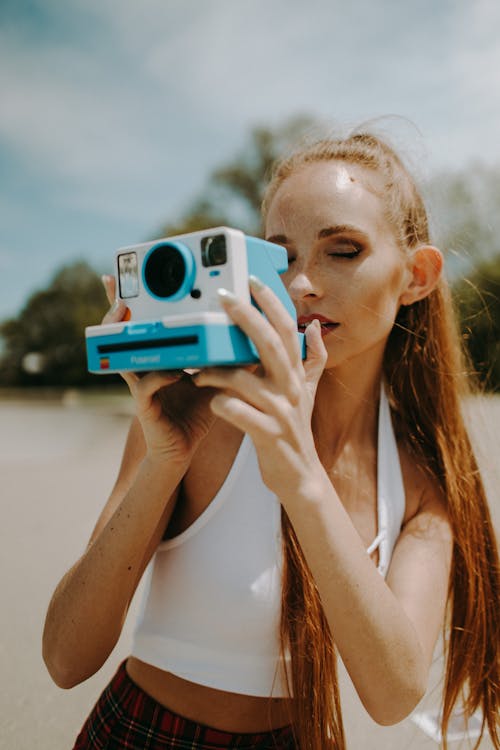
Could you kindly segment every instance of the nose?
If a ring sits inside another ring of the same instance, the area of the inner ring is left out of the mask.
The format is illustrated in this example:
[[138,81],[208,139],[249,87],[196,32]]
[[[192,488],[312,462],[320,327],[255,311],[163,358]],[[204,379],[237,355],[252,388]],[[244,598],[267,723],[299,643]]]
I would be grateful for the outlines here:
[[291,299],[295,302],[305,299],[321,298],[323,292],[323,288],[321,276],[318,269],[303,266],[295,268],[295,263],[286,274],[286,286]]

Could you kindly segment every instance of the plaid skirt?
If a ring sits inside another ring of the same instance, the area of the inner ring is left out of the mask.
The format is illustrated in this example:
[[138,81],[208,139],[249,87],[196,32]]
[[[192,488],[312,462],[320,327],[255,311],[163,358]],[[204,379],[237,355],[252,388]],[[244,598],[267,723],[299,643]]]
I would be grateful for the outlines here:
[[101,696],[82,729],[72,750],[166,750],[171,748],[177,750],[229,750],[234,747],[243,750],[294,750],[293,732],[289,726],[271,732],[251,733],[231,733],[204,726],[175,714],[160,704],[136,685],[129,677],[123,662],[112,680]]

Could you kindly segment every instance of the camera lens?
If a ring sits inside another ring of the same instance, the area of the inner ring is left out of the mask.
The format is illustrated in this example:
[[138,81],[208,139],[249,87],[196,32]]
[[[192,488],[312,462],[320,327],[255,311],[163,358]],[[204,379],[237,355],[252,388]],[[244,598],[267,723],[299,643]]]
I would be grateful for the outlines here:
[[194,260],[189,250],[180,244],[166,243],[157,245],[151,249],[144,263],[144,282],[152,294],[159,298],[179,298],[190,292],[193,279]]
[[226,240],[225,235],[222,234],[203,238],[201,241],[202,262],[205,267],[225,264],[227,260]]

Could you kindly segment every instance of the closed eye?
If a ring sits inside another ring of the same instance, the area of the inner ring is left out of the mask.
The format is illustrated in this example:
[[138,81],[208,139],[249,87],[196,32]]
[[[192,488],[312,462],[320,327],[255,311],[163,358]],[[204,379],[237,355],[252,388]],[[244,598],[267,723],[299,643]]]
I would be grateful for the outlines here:
[[334,257],[353,258],[359,255],[364,248],[363,244],[350,238],[348,239],[339,237],[332,245],[331,241],[327,247],[327,255]]
[[339,252],[330,253],[328,254],[332,257],[353,258],[359,255],[361,251],[359,250],[353,250],[355,251]]

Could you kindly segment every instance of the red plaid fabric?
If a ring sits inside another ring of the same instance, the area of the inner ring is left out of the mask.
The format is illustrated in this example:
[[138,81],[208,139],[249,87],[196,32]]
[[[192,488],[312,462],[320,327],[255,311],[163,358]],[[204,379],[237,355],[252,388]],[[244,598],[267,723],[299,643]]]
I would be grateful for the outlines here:
[[229,733],[204,726],[172,713],[139,688],[129,677],[123,661],[112,681],[104,691],[82,729],[72,750],[228,750],[232,748],[243,750],[296,750],[290,726],[268,733]]

